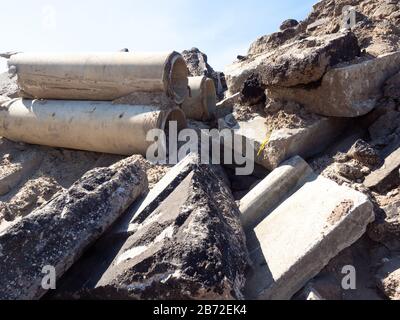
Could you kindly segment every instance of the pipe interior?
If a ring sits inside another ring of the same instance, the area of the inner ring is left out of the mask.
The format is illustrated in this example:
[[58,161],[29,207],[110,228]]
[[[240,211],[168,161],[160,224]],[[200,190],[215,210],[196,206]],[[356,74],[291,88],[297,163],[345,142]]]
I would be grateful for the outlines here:
[[207,112],[209,116],[214,116],[216,111],[216,104],[217,102],[215,84],[214,86],[214,81],[211,79],[207,79],[205,82],[205,87],[206,91],[205,100],[206,98],[205,104],[207,108]]
[[170,79],[171,87],[175,97],[175,99],[178,104],[182,103],[188,94],[188,72],[186,63],[182,57],[179,57],[173,61],[170,75]]
[[186,128],[187,128],[187,124],[186,117],[182,110],[180,109],[175,109],[170,111],[166,118],[163,129],[167,132],[169,131],[169,125],[171,121],[176,121],[177,123],[178,132],[179,131],[180,131]]

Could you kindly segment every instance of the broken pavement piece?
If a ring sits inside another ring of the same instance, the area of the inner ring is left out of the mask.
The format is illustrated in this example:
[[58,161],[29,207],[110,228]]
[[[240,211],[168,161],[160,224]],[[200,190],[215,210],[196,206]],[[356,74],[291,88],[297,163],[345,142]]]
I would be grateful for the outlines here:
[[358,46],[357,39],[350,31],[344,33],[330,34],[317,37],[310,37],[303,39],[294,41],[250,58],[242,62],[237,62],[227,68],[225,72],[228,85],[229,94],[233,94],[240,91],[245,81],[252,76],[256,76],[261,82],[264,87],[274,86],[291,87],[301,85],[306,85],[320,80],[327,70],[338,63],[351,60],[360,54],[360,50]]
[[395,52],[389,54],[355,64],[334,67],[326,72],[321,81],[312,85],[300,87],[271,86],[267,90],[268,97],[277,100],[285,100],[294,101],[302,105],[309,111],[320,115],[338,117],[358,117],[366,114],[374,109],[379,99],[383,96],[382,87],[387,79],[400,70],[400,52]]
[[365,186],[370,189],[378,192],[383,193],[400,184],[400,148],[399,148],[393,152],[386,158],[384,163],[382,167],[373,172],[367,176],[364,182]]
[[249,276],[245,292],[248,299],[263,299],[284,300],[289,299],[311,279],[319,273],[328,262],[344,249],[352,244],[364,234],[368,224],[374,220],[373,206],[366,196],[349,188],[338,185],[334,182],[321,176],[316,177],[311,175],[310,180],[285,200],[251,231],[247,232],[248,244],[251,259],[254,265],[253,273]]
[[121,221],[112,228],[109,233],[114,235],[119,234],[126,234],[126,237],[134,233],[136,226],[140,223],[144,222],[145,220],[158,205],[162,201],[178,186],[195,167],[199,165],[199,158],[197,154],[192,153],[188,155],[168,171],[165,175],[150,191],[144,198],[142,201],[138,201],[129,211],[129,213],[124,216]]
[[109,266],[125,242],[157,207],[161,202],[165,200],[199,163],[199,159],[197,155],[193,153],[187,156],[168,171],[162,179],[150,190],[148,194],[137,200],[105,234],[93,245],[92,249],[85,253],[82,257],[63,277],[59,282],[57,289],[53,294],[57,299],[81,296],[86,291],[90,292],[95,286],[101,276]]
[[320,152],[326,147],[340,134],[346,123],[343,119],[329,118],[320,118],[310,125],[302,128],[296,128],[292,129],[286,128],[271,131],[271,129],[266,123],[265,118],[258,116],[248,121],[237,121],[233,115],[228,115],[223,119],[219,119],[219,129],[231,129],[236,136],[243,137],[254,145],[254,150],[255,162],[263,166],[269,170],[275,169],[282,162],[294,156],[298,155],[304,158],[312,156]]
[[147,189],[147,179],[144,171],[138,164],[137,155],[123,160],[108,168],[96,168],[87,173],[67,190],[59,193],[50,202],[9,226],[0,233],[0,243],[2,262],[0,266],[0,298],[8,300],[19,299],[38,299],[44,295],[46,291],[41,284],[44,275],[42,271],[45,266],[53,266],[58,279],[82,254],[127,208],[134,201]]
[[247,263],[247,254],[244,235],[240,223],[240,214],[229,190],[223,181],[215,174],[210,166],[200,165],[193,170],[170,194],[166,199],[160,202],[157,208],[137,227],[136,232],[129,237],[90,295],[105,294],[108,298],[157,299],[241,299],[245,279],[244,274]]

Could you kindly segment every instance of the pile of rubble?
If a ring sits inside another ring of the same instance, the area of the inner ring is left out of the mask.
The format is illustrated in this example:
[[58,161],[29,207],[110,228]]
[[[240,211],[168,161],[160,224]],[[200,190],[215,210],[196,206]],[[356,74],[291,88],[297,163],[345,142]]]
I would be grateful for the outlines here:
[[[323,0],[314,6],[314,10],[305,21],[286,20],[278,33],[259,38],[250,48],[247,56],[241,56],[223,73],[215,72],[207,62],[207,57],[197,49],[140,60],[142,56],[126,52],[96,57],[96,63],[105,65],[103,74],[95,68],[83,75],[81,63],[91,59],[79,56],[64,64],[65,58],[12,54],[9,61],[11,78],[1,75],[0,144],[0,267],[0,299],[244,299],[400,299],[400,93],[399,2],[378,0]],[[256,164],[251,176],[236,176],[237,164],[203,164],[198,154],[191,153],[174,166],[151,163],[143,158],[148,147],[143,137],[147,130],[156,128],[168,131],[171,119],[194,129],[228,129],[234,136],[250,143]],[[56,290],[43,284],[45,266],[54,266],[57,280]],[[145,61],[152,66],[135,69]],[[58,100],[29,100],[33,98]]]

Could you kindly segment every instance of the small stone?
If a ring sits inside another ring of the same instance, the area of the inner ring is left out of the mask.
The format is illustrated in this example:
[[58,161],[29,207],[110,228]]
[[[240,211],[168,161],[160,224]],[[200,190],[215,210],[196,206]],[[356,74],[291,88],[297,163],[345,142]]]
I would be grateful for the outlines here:
[[290,28],[296,27],[299,23],[297,20],[293,19],[288,19],[284,21],[283,21],[280,27],[280,31],[281,29],[282,31]]
[[364,177],[363,173],[362,173],[360,168],[356,166],[349,163],[336,163],[335,166],[337,171],[340,175],[353,181],[357,181],[358,183],[358,180]]
[[375,166],[377,165],[382,161],[377,151],[373,147],[363,140],[359,139],[355,143],[349,151],[348,154],[350,157],[356,160],[365,165]]

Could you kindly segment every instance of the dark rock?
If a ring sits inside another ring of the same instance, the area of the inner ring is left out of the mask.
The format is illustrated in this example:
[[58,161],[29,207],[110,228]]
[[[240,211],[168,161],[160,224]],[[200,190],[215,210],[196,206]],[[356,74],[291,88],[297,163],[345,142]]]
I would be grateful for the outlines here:
[[[356,17],[356,25],[351,28],[356,35],[362,49],[367,52],[375,56],[400,50],[400,29],[398,28],[400,19],[399,4],[398,0],[387,0],[388,5],[382,0],[321,0],[313,6],[313,10],[309,16],[303,20],[294,28],[290,28],[280,32],[260,37],[252,46],[248,52],[252,54],[257,54],[268,51],[297,40],[301,37],[310,35],[317,36],[325,34],[329,34],[337,32],[344,27],[344,19],[343,10],[344,6],[349,5],[355,9]],[[281,35],[287,31],[292,31],[290,35]]]
[[290,28],[296,27],[299,23],[297,20],[293,19],[288,19],[284,21],[283,21],[280,27],[280,31],[281,29],[282,31]]
[[194,154],[190,154],[168,171],[162,179],[152,188],[148,194],[134,203],[114,225],[82,257],[57,283],[57,290],[49,295],[48,298],[58,298],[56,299],[81,297],[94,288],[101,277],[110,265],[121,248],[128,238],[135,233],[137,226],[144,222],[147,218],[157,207],[161,202],[165,200],[178,185],[182,182],[198,163],[198,157]]
[[140,167],[137,155],[119,162],[111,167],[93,169],[87,173],[67,190],[59,193],[48,203],[4,230],[0,235],[0,254],[1,258],[0,269],[0,299],[38,299],[47,291],[40,286],[43,278],[42,268],[49,265],[54,267],[58,279],[82,254],[147,188],[147,180],[145,171]]
[[135,233],[126,241],[111,265],[102,276],[93,292],[107,292],[109,297],[140,299],[222,299],[242,298],[241,292],[244,284],[244,271],[247,265],[247,256],[244,236],[240,223],[239,212],[230,192],[222,180],[218,178],[210,166],[198,165],[179,185],[137,228]]
[[165,177],[152,189],[143,202],[136,205],[94,246],[92,251],[85,255],[62,280],[56,292],[55,298],[93,298],[130,299],[134,298],[153,299],[207,298],[240,297],[240,291],[244,281],[243,276],[246,265],[246,253],[244,236],[239,221],[239,212],[226,185],[224,174],[219,166],[201,166],[197,155],[189,155],[167,173]]
[[243,104],[252,105],[256,105],[260,103],[265,103],[266,100],[265,89],[261,83],[257,75],[252,75],[247,79],[243,85],[243,89],[241,90],[241,94],[240,99]]
[[349,151],[348,154],[350,157],[358,161],[367,166],[375,166],[380,164],[382,160],[381,159],[377,151],[371,146],[363,140],[359,138],[355,143]]
[[[266,65],[266,71],[262,78],[265,85],[294,86],[302,84],[306,84],[317,81],[321,78],[328,68],[341,62],[348,61],[359,55],[360,53],[356,37],[351,33],[331,35],[318,38],[308,38],[301,40],[293,46],[289,48],[280,48],[283,50],[279,56],[277,54],[275,63],[270,65]],[[294,54],[297,50],[302,53],[298,59]]]
[[337,171],[340,175],[353,181],[357,181],[359,179],[365,178],[359,167],[352,165],[348,163],[337,163],[336,166]]
[[258,177],[253,175],[244,176],[240,176],[236,175],[236,169],[234,168],[229,168],[225,167],[225,171],[230,182],[230,188],[234,191],[247,191],[250,189],[257,183],[261,180],[263,180]]
[[239,201],[247,195],[248,191],[249,190],[243,190],[241,191],[233,191],[233,196],[235,200],[235,201]]

